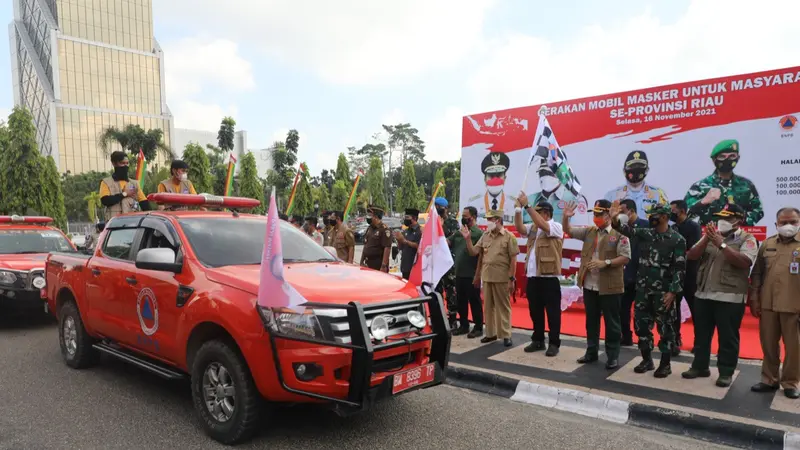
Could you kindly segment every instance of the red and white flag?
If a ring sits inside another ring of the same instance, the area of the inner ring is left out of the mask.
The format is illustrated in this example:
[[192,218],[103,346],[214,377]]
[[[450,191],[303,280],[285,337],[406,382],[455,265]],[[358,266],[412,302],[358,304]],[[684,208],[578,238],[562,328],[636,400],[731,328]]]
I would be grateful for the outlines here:
[[418,249],[416,260],[409,277],[409,281],[418,287],[425,283],[430,283],[432,291],[436,287],[441,279],[454,264],[440,218],[437,213],[435,207],[431,207],[428,221],[425,225]]
[[305,309],[296,307],[308,301],[299,293],[284,279],[282,247],[280,232],[280,221],[275,198],[275,188],[273,187],[270,200],[260,273],[260,281],[257,304],[262,307],[273,308],[286,307],[301,311]]

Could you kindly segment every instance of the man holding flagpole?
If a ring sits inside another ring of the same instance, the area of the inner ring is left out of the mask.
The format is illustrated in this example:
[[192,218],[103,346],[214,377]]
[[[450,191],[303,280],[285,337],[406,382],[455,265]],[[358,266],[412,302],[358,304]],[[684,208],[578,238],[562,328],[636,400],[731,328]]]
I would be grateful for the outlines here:
[[475,276],[474,285],[479,287],[482,282],[485,305],[486,337],[482,338],[481,343],[490,343],[502,337],[505,346],[510,348],[513,344],[511,337],[511,312],[510,295],[515,286],[515,273],[519,248],[516,237],[505,229],[503,225],[503,211],[491,210],[486,214],[488,222],[487,231],[474,246],[469,238],[471,232],[466,226],[461,228],[461,233],[465,240],[468,252],[473,256],[478,255],[478,269]]
[[144,211],[149,211],[151,208],[146,196],[142,191],[137,181],[130,179],[128,174],[129,164],[128,155],[122,151],[116,151],[111,154],[110,159],[115,171],[112,175],[102,180],[100,184],[99,191],[100,200],[105,208],[105,222],[118,215],[134,211],[138,208]]

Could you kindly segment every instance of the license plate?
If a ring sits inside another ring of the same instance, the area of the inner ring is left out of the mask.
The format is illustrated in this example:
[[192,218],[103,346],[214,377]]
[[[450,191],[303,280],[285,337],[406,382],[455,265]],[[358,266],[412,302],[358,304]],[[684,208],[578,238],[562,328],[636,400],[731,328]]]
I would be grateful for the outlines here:
[[435,363],[433,363],[422,366],[400,373],[394,375],[393,380],[393,386],[392,393],[396,394],[420,385],[426,384],[433,381],[435,377]]

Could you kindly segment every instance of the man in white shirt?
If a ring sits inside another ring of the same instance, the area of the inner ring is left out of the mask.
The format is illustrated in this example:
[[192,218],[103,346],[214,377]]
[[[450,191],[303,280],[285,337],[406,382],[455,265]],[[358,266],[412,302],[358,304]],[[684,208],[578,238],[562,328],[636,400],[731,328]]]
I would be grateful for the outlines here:
[[[562,254],[564,232],[561,224],[553,220],[553,206],[545,200],[540,201],[534,208],[527,203],[528,196],[521,191],[517,201],[518,206],[515,210],[515,226],[520,234],[527,237],[527,253],[525,259],[527,283],[526,291],[531,319],[533,323],[532,342],[525,348],[525,352],[536,352],[544,349],[545,311],[549,330],[549,342],[545,356],[553,357],[559,354],[561,321],[561,291],[560,282]],[[533,222],[530,226],[523,223],[523,209],[527,212]]]

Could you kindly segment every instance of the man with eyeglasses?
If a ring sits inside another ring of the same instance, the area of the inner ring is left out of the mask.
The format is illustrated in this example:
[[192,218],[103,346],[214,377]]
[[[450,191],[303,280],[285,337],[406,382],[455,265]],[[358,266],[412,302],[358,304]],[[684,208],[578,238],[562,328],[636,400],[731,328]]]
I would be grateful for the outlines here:
[[716,168],[714,173],[692,185],[685,196],[685,200],[689,208],[689,216],[699,216],[699,223],[704,226],[709,223],[714,221],[714,214],[718,213],[728,204],[735,204],[743,208],[746,214],[744,225],[749,226],[755,226],[764,216],[762,203],[756,188],[750,179],[734,174],[734,170],[740,159],[740,146],[738,140],[730,139],[721,141],[713,149],[710,156]]

